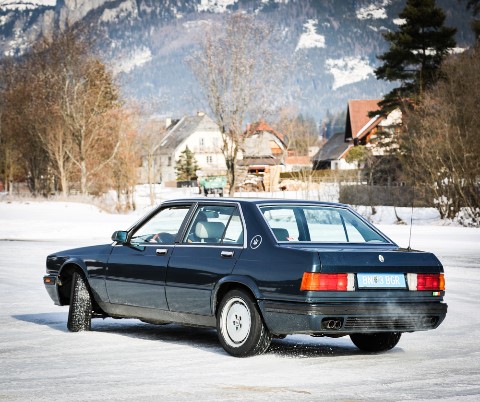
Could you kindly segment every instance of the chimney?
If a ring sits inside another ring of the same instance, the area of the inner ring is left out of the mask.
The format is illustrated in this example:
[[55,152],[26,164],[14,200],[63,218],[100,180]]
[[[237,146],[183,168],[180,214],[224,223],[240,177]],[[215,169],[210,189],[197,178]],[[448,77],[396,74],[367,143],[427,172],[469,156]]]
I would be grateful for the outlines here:
[[165,128],[167,128],[167,129],[171,126],[172,122],[172,118],[169,117],[165,119]]
[[197,111],[197,116],[200,117],[206,116],[205,115],[205,113],[201,111]]

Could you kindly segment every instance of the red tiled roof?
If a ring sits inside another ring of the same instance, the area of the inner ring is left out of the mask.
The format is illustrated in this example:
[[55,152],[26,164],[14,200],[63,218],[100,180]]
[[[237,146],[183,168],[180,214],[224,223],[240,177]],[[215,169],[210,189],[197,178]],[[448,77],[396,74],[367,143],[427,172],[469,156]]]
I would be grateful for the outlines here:
[[[372,111],[380,110],[378,103],[381,100],[350,100],[348,103],[348,108],[347,119],[350,118],[351,134],[353,139],[357,138],[360,131],[373,119],[370,117],[368,117],[368,113]],[[374,127],[374,120],[369,127],[370,129]]]
[[282,143],[286,145],[286,141],[285,136],[281,133],[275,130],[267,123],[263,120],[263,119],[259,121],[251,124],[247,126],[246,135],[246,136],[250,136],[256,132],[260,132],[264,131],[272,133],[274,135],[282,141]]

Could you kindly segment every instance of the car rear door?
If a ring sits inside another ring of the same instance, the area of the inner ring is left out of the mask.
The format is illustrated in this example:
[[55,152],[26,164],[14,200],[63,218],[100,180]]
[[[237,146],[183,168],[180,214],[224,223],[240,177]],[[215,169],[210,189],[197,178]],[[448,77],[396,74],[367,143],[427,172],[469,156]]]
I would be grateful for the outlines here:
[[212,315],[211,298],[215,284],[223,277],[231,273],[244,248],[244,228],[239,207],[237,204],[200,203],[190,223],[182,242],[175,247],[168,264],[166,283],[166,293],[169,309],[176,312],[183,312],[204,315]]

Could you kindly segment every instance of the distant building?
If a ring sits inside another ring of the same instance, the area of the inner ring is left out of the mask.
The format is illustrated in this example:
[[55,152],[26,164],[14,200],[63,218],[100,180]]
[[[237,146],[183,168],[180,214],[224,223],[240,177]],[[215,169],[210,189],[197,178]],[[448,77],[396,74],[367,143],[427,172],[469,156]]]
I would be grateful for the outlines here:
[[285,158],[285,164],[287,173],[288,172],[295,172],[299,171],[303,169],[311,169],[312,159],[311,157],[307,155],[301,156],[290,155]]
[[188,147],[194,154],[201,171],[202,175],[213,175],[224,174],[226,170],[225,160],[222,151],[222,136],[216,123],[205,113],[200,112],[195,116],[186,116],[179,120],[171,124],[166,135],[161,143],[159,151],[160,157],[160,166],[162,177],[162,181],[167,185],[175,185],[176,178],[175,165],[182,152]]
[[313,158],[313,169],[354,169],[358,167],[356,163],[347,163],[345,158],[352,147],[359,145],[364,145],[372,148],[373,155],[381,155],[387,147],[376,147],[375,142],[379,131],[395,134],[399,129],[402,123],[402,114],[399,109],[395,109],[386,117],[379,114],[369,117],[369,113],[381,110],[378,105],[381,100],[350,100],[347,107],[346,124],[344,133],[337,133],[332,136],[318,152]]
[[329,169],[333,170],[342,169],[352,169],[357,168],[355,164],[346,163],[345,157],[351,147],[353,147],[353,142],[345,142],[345,133],[341,132],[333,135],[316,154],[313,159],[313,169],[318,170]]
[[277,166],[284,165],[287,154],[287,143],[288,139],[282,134],[275,130],[267,123],[263,120],[247,126],[245,133],[245,137],[243,159],[239,164],[249,167],[249,171],[263,172],[267,166]]

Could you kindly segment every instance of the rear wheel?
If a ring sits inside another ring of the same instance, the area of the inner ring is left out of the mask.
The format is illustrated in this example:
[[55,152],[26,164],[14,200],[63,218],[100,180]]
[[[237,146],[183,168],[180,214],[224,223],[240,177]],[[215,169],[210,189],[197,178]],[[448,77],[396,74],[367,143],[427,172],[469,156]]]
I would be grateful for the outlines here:
[[401,336],[400,332],[389,332],[385,333],[363,334],[354,334],[350,335],[352,342],[360,349],[364,351],[371,352],[380,352],[389,350],[395,347],[399,341]]
[[72,280],[72,286],[68,319],[67,326],[68,330],[72,332],[89,331],[91,327],[92,309],[92,300],[84,278],[78,272],[74,272]]
[[232,290],[225,295],[220,304],[217,315],[217,329],[220,342],[223,348],[230,354],[237,357],[245,357],[264,353],[269,347],[271,340],[271,336],[263,321],[256,304],[248,293],[241,290]]

